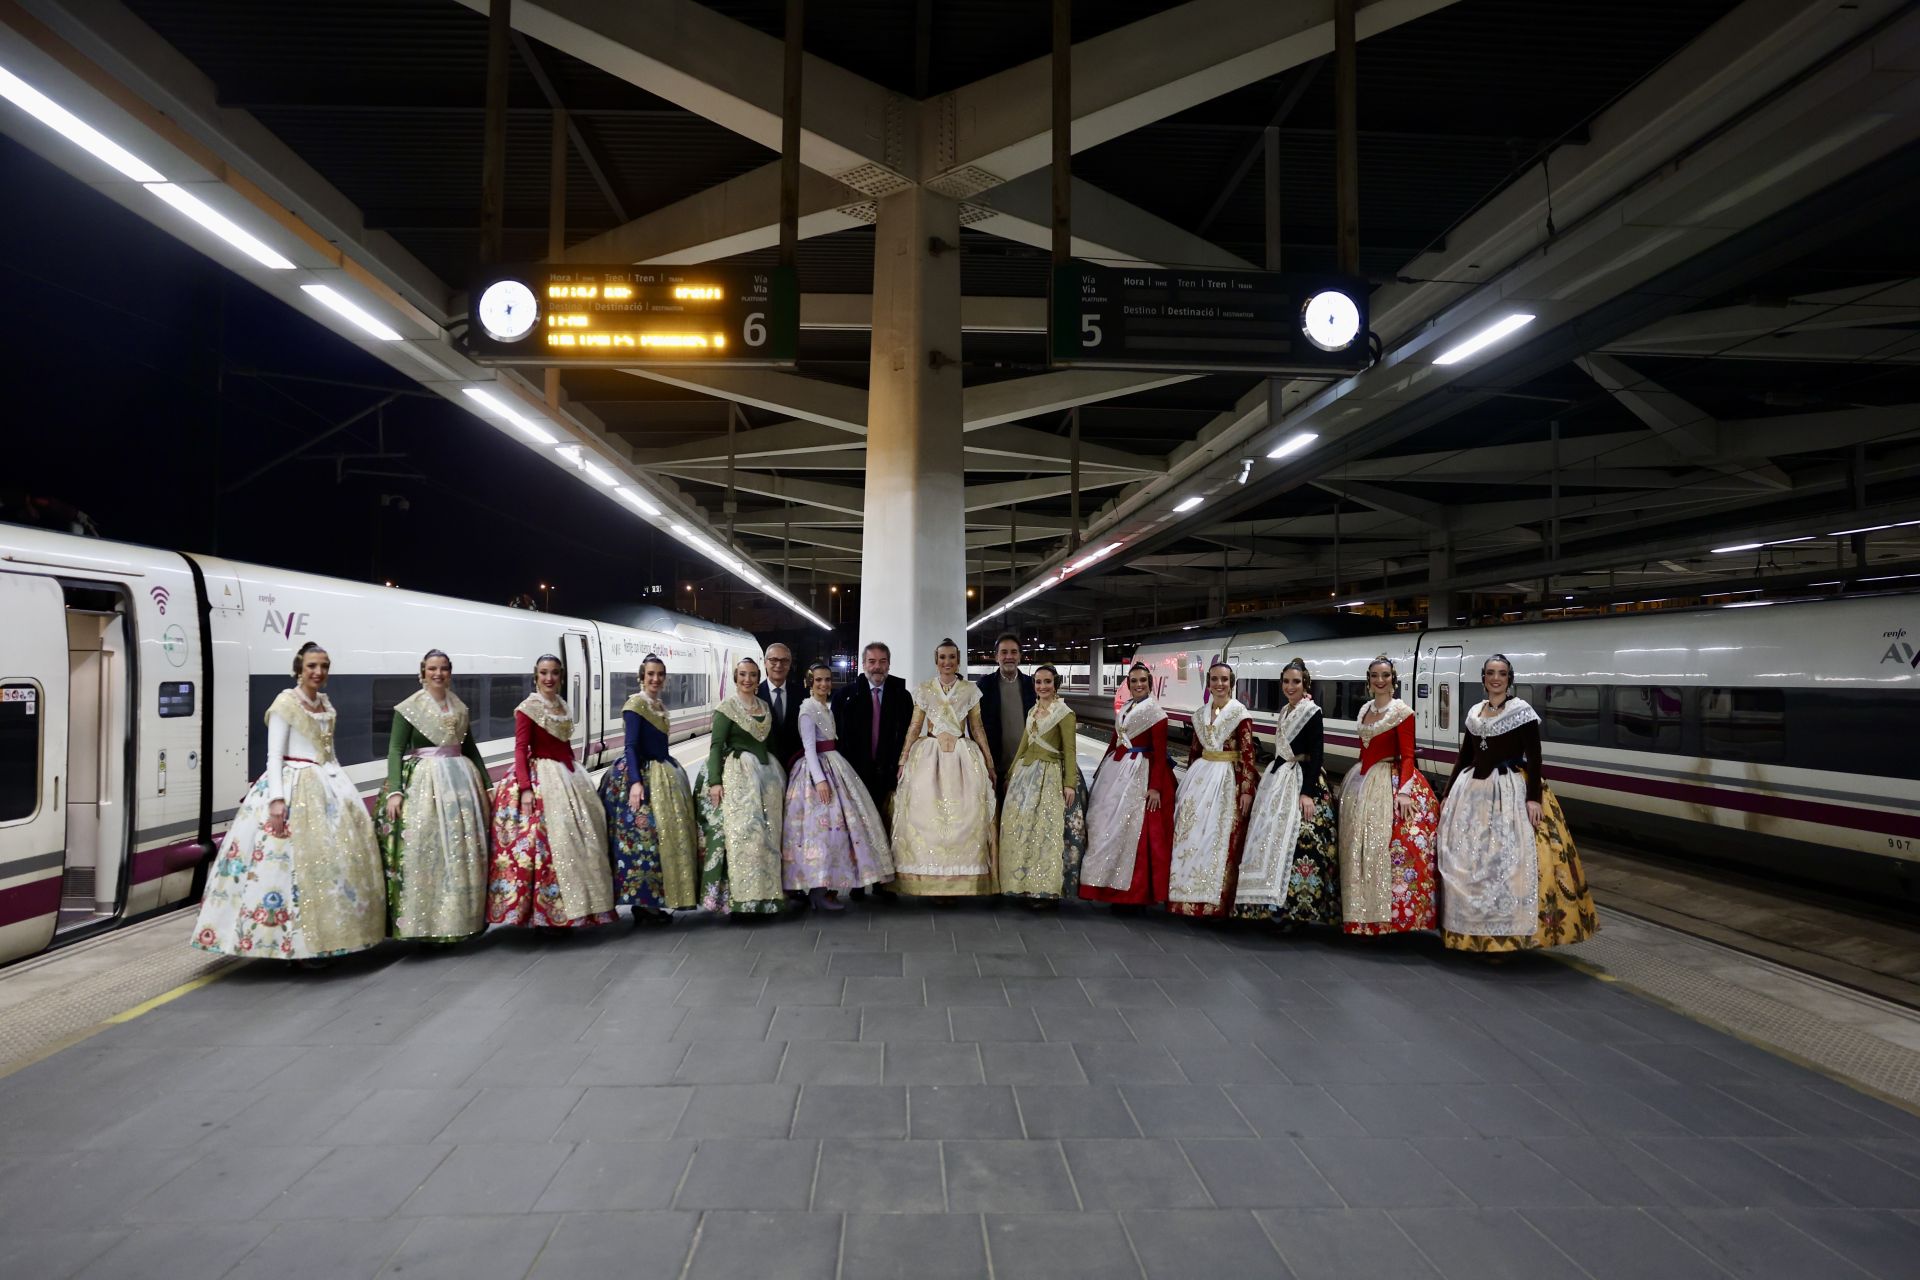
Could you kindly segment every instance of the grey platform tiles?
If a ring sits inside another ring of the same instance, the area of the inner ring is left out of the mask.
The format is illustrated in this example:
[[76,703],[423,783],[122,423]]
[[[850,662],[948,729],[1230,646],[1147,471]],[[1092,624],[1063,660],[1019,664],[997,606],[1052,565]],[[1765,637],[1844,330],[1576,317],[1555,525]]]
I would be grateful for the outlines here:
[[1544,956],[1495,966],[1442,952],[1434,939],[1363,940],[1212,926],[1070,905],[1055,915],[979,905],[857,907],[840,916],[745,924],[705,921],[550,939],[506,931],[451,950],[390,947],[315,975],[254,963],[0,1080],[0,1259],[19,1277],[539,1278],[1252,1276],[1539,1277],[1912,1276],[1920,1248],[1920,1119]]

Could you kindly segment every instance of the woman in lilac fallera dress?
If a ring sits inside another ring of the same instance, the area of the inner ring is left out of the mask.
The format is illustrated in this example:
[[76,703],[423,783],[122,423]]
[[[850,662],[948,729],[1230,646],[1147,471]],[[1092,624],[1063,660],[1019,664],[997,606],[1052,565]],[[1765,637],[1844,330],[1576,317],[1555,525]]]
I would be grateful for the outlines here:
[[807,671],[810,696],[799,710],[798,725],[804,755],[793,765],[786,792],[783,851],[783,887],[789,891],[807,891],[814,907],[837,911],[843,904],[833,895],[838,891],[866,887],[893,879],[893,863],[887,835],[878,811],[863,783],[837,749],[837,729],[830,705],[831,669],[824,663],[814,663]]

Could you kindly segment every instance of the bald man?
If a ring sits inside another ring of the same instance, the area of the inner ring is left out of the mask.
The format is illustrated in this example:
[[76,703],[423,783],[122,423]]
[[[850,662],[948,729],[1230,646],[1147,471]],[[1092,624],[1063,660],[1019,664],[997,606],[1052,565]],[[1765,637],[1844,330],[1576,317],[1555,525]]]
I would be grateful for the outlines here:
[[792,653],[784,643],[776,642],[765,649],[765,679],[758,690],[759,697],[772,709],[773,725],[768,738],[768,749],[776,762],[788,770],[803,749],[798,732],[798,720],[801,704],[807,695],[801,676],[795,672]]

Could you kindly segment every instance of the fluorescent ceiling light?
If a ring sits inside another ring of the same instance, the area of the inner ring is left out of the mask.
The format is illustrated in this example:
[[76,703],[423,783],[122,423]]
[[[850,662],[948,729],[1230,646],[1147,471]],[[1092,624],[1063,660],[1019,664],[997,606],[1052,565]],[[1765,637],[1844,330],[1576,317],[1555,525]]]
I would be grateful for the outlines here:
[[625,487],[616,488],[616,494],[646,515],[656,517],[661,514],[660,509],[651,503],[644,497],[636,491]]
[[1123,543],[1115,542],[1082,557],[1066,567],[1065,573],[1071,573],[1076,572],[1080,569],[1095,562],[1119,548]]
[[612,487],[617,487],[618,483],[617,477],[592,461],[583,459],[581,466],[588,476],[603,486]]
[[1183,513],[1193,509],[1202,504],[1204,498],[1200,495],[1194,495],[1182,500],[1173,507],[1174,513]]
[[557,438],[543,426],[517,412],[491,393],[481,388],[467,387],[462,392],[488,412],[508,422],[519,430],[532,442],[545,445],[557,444]]
[[1898,528],[1920,525],[1920,520],[1911,520],[1833,532],[1825,536],[1831,537],[1846,536]]
[[165,183],[165,176],[4,68],[0,68],[0,95],[133,181],[143,183]]
[[1343,608],[1356,608],[1364,605],[1367,602],[1364,600],[1354,600],[1336,607]]
[[402,335],[328,286],[315,284],[301,285],[302,291],[378,340],[389,342],[401,341]]
[[1282,459],[1304,450],[1320,437],[1317,432],[1304,431],[1298,433],[1271,451],[1267,456],[1269,460]]
[[276,270],[293,270],[295,264],[183,188],[170,183],[160,182],[146,185],[146,189],[203,227],[265,267]]
[[1455,364],[1469,357],[1523,327],[1535,319],[1534,314],[1518,313],[1503,318],[1434,358],[1433,364],[1443,366]]
[[1763,547],[1787,547],[1793,543],[1812,543],[1812,532],[1802,537],[1778,537],[1769,543],[1737,543],[1731,547],[1715,547],[1712,555],[1727,555],[1733,551],[1758,551]]

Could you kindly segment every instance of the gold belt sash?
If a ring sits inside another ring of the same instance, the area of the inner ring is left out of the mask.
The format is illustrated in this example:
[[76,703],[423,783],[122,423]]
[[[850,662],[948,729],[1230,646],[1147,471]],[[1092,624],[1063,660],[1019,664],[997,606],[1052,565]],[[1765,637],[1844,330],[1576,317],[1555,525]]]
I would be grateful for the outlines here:
[[1201,758],[1206,761],[1234,764],[1238,762],[1239,756],[1237,752],[1227,751],[1202,750]]

